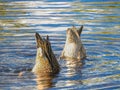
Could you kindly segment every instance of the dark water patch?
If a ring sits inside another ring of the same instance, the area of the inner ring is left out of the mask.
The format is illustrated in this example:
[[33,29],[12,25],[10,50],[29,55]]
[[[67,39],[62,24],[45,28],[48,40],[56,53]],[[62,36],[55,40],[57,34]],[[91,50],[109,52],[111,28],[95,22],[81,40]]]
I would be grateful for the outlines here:
[[4,72],[6,73],[9,72],[13,73],[12,72],[14,73],[18,73],[24,71],[31,71],[31,70],[33,66],[33,64],[31,63],[26,63],[21,65],[21,64],[14,65],[16,64],[12,63],[10,64],[2,64],[0,67],[0,71],[1,73]]

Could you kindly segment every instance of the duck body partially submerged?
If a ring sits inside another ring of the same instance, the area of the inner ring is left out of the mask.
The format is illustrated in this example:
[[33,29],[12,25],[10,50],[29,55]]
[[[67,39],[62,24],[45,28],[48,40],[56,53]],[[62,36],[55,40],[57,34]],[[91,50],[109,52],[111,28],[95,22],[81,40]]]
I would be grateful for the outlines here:
[[46,39],[44,39],[37,33],[35,34],[37,46],[37,51],[35,64],[32,70],[32,72],[34,72],[36,74],[51,73],[58,73],[60,69],[59,64],[52,50],[51,45],[49,41],[49,36],[46,37]]
[[86,56],[86,51],[82,43],[81,38],[80,36],[83,28],[83,26],[80,27],[80,29],[77,29],[74,25],[72,28],[68,28],[66,32],[66,41],[64,47],[64,48],[60,57],[60,58],[67,59],[67,58],[72,59],[76,59],[81,60],[85,58]]

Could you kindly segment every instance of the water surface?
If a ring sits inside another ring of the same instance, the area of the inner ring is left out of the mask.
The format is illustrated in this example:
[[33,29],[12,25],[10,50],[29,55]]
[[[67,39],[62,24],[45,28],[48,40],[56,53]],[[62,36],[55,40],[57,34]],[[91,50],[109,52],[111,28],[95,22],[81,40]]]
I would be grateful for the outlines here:
[[[35,90],[40,89],[47,88],[51,90],[57,89],[70,90],[79,90],[77,89],[86,90],[95,90],[99,89],[106,90],[119,90],[120,88],[120,29],[120,11],[119,13],[120,5],[120,1],[118,0],[102,0],[86,0],[40,0],[42,1],[36,0],[37,1],[31,0],[5,0],[0,2],[0,90]],[[24,75],[24,77],[18,77],[18,73],[21,71],[27,71],[31,69],[34,65],[36,53],[36,45],[34,36],[35,32],[40,33],[44,37],[49,34],[52,48],[61,66],[61,70],[59,74],[55,77],[50,77],[40,78],[40,80],[36,80],[36,77],[33,75]],[[86,49],[87,53],[87,59],[84,60],[83,63],[75,61],[71,61],[59,60],[59,57],[62,51],[65,42],[66,34],[66,29],[73,25],[80,27],[80,25],[84,25],[84,29],[81,36],[82,41]]]

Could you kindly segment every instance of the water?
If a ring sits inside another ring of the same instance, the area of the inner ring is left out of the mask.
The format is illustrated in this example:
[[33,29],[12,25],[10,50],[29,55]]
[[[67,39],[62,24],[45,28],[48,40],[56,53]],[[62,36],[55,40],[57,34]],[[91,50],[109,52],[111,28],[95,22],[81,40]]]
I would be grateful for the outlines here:
[[[0,90],[34,90],[47,88],[51,90],[57,89],[68,90],[99,90],[97,89],[106,90],[119,90],[120,88],[120,29],[120,11],[119,13],[120,5],[120,0],[59,0],[61,1],[55,0],[25,0],[0,0]],[[31,70],[33,66],[35,61],[36,49],[35,37],[34,36],[35,32],[40,33],[43,37],[49,35],[53,50],[61,66],[61,71],[57,76],[53,77],[40,77],[38,81],[33,74],[27,75],[22,76],[24,77],[18,77],[18,73],[21,71],[26,71]],[[82,40],[87,52],[87,59],[84,60],[83,63],[75,61],[67,61],[58,59],[62,51],[65,42],[66,34],[66,29],[73,25],[80,27],[80,25],[84,25],[84,29],[81,36]]]

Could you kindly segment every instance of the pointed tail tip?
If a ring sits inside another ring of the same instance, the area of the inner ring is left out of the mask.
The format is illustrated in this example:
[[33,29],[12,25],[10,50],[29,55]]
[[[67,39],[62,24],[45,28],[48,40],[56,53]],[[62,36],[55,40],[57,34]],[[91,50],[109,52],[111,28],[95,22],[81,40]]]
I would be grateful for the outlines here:
[[47,40],[49,41],[49,36],[47,34],[46,39]]
[[35,34],[36,39],[37,38],[41,38],[40,34],[37,32]]
[[36,32],[35,34],[36,40],[42,40],[42,38],[39,33]]
[[81,25],[81,28],[83,28],[83,25]]
[[36,31],[35,35],[39,35],[38,31],[37,33]]

